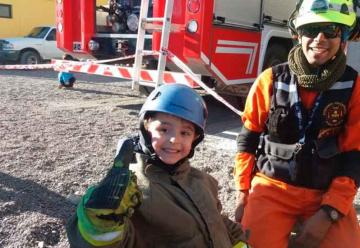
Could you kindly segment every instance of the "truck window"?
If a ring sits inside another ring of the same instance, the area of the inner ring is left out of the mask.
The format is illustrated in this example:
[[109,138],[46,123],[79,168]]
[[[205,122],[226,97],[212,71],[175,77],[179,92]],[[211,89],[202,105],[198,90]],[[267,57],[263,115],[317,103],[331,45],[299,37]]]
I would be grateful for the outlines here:
[[46,40],[51,41],[55,41],[56,39],[56,30],[54,29],[52,29],[46,38]]
[[48,32],[49,31],[49,27],[36,27],[31,30],[31,32],[25,37],[34,38],[39,38],[43,39]]

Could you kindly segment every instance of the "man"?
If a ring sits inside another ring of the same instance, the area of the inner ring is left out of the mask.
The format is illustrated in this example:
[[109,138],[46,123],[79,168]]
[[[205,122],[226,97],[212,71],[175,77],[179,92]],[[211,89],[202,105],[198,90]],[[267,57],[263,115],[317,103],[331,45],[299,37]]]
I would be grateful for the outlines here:
[[236,154],[234,176],[239,191],[235,218],[243,224],[244,228],[250,230],[249,244],[256,248],[277,248],[288,247],[289,236],[295,225],[300,227],[295,242],[297,247],[360,247],[360,229],[352,203],[360,182],[360,139],[358,131],[360,127],[360,79],[357,72],[347,65],[344,49],[349,36],[359,32],[352,30],[358,21],[352,1],[343,0],[303,0],[289,22],[300,43],[289,52],[288,62],[268,69],[259,76],[249,93],[242,118],[243,126],[238,138],[238,153]]

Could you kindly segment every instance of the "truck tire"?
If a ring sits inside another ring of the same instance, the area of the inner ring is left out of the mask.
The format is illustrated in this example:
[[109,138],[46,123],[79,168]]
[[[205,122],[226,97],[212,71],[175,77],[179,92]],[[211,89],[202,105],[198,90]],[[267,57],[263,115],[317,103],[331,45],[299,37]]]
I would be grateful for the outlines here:
[[246,98],[246,97],[223,94],[221,94],[219,95],[227,101],[227,102],[238,110],[243,111],[244,109]]
[[[146,61],[145,62],[145,68],[148,70],[155,70],[157,69],[158,61],[150,58]],[[140,94],[145,96],[149,96],[152,91],[153,91],[155,87],[146,86],[142,85],[139,85],[139,90]]]
[[275,65],[280,64],[287,61],[288,55],[288,49],[284,46],[277,44],[271,44],[268,48],[266,52],[263,66],[262,70],[264,70]]
[[23,64],[39,64],[41,61],[41,59],[38,53],[34,51],[26,51],[22,53],[20,57],[20,63]]
[[140,85],[139,86],[139,92],[140,94],[145,96],[149,96],[152,91],[153,90],[156,88],[148,86]]

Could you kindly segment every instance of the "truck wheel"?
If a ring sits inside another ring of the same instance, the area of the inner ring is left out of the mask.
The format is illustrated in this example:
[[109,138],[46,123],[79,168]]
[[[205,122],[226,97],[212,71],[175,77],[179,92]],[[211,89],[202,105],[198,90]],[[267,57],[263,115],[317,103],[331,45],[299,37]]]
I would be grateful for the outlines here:
[[288,56],[288,52],[287,47],[276,44],[271,44],[268,48],[266,52],[263,66],[262,70],[264,70],[275,65],[280,64],[287,61]]
[[141,95],[148,96],[149,96],[152,91],[153,90],[156,88],[148,86],[140,85],[139,87],[139,91]]
[[[148,70],[155,70],[157,69],[158,61],[150,58],[151,59],[146,60],[144,64],[145,64],[145,68]],[[140,94],[145,96],[149,96],[151,92],[156,88],[154,87],[147,86],[141,85],[139,85],[139,90]]]
[[26,51],[21,54],[20,61],[21,64],[39,64],[41,61],[40,57],[36,52],[32,51]]
[[241,111],[245,110],[244,109],[246,98],[241,96],[230,95],[221,93],[219,95],[226,101],[235,108]]

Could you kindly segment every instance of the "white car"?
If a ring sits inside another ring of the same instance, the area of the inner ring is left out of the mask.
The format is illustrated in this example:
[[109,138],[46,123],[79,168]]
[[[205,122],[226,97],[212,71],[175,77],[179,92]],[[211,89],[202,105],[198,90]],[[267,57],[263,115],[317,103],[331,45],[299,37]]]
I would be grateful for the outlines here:
[[19,62],[22,64],[36,64],[40,63],[45,60],[49,60],[53,58],[61,58],[64,53],[63,51],[57,48],[56,39],[56,28],[49,26],[34,27],[27,36],[23,37],[10,38],[0,39],[0,62]]

